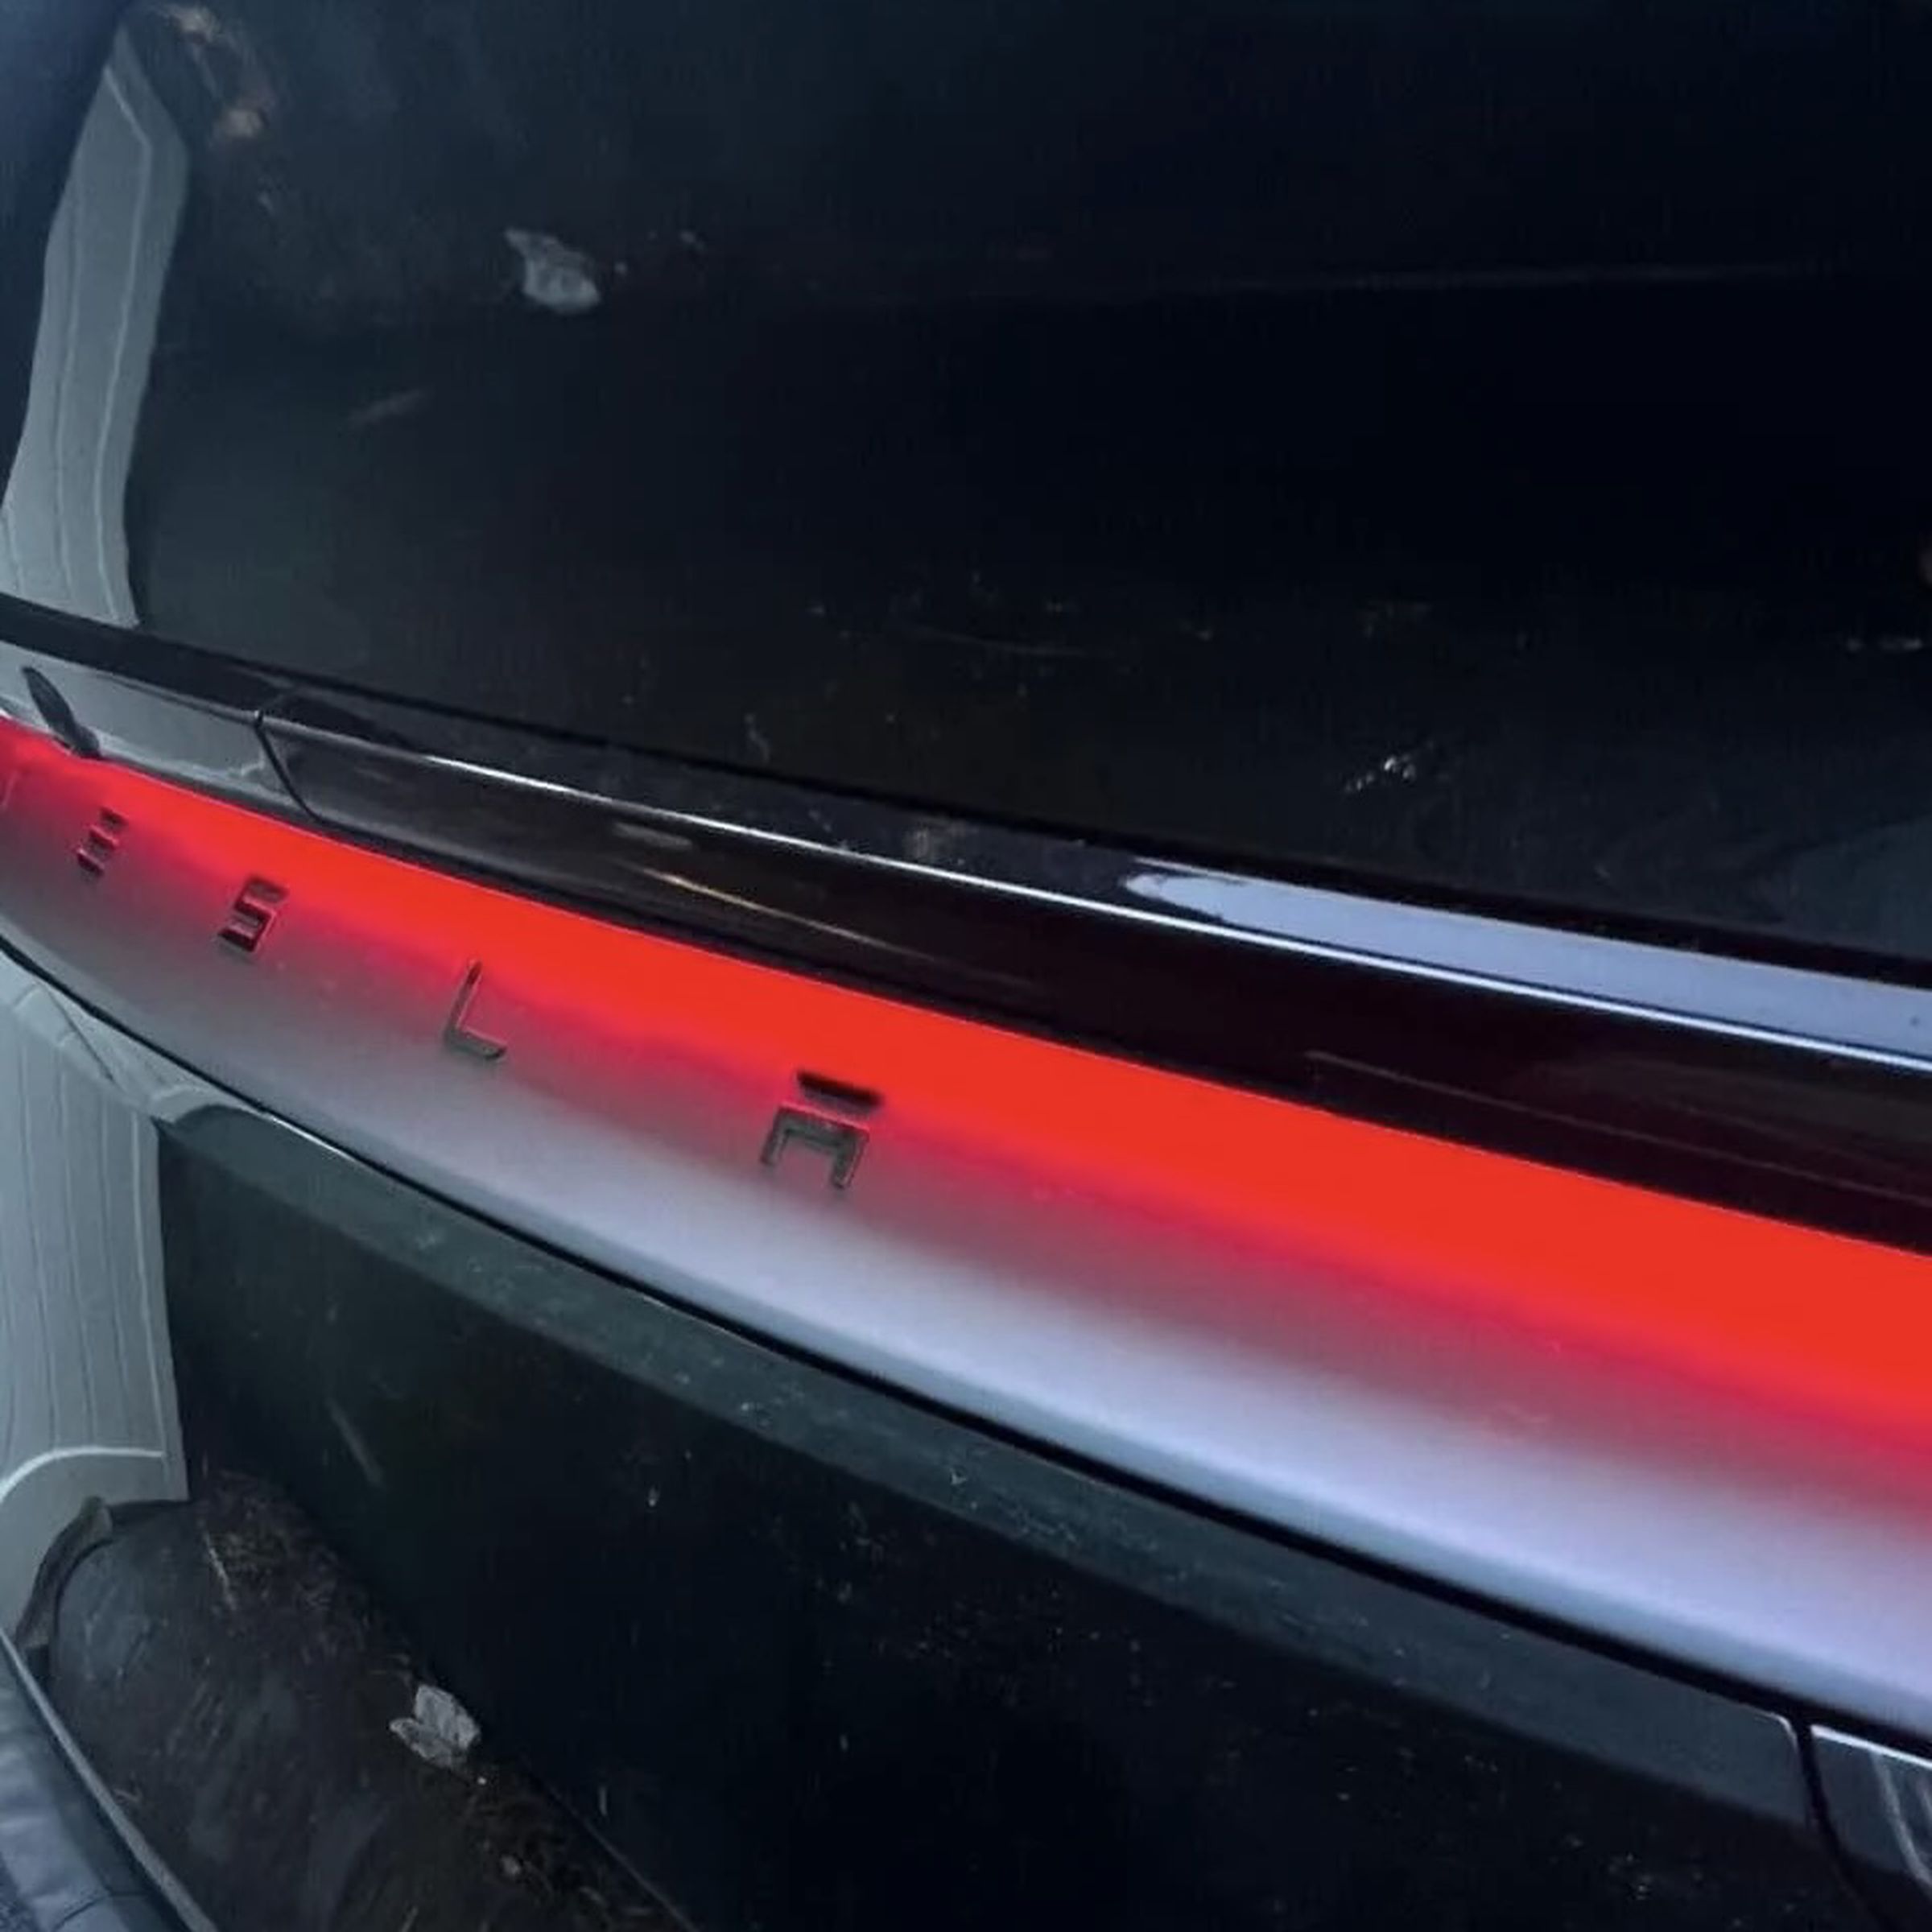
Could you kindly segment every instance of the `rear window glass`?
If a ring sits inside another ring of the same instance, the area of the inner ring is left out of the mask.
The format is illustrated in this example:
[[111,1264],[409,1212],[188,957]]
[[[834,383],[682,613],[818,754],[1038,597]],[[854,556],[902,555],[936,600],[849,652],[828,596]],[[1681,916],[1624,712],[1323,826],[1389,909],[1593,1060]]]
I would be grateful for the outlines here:
[[952,6],[770,19],[749,2],[694,14],[588,5],[552,20],[502,0],[420,10],[238,1],[138,9],[98,89],[42,258],[31,349],[8,365],[23,425],[0,534],[0,586],[27,600],[401,696],[824,785],[1281,869],[1338,869],[1384,890],[1463,891],[1922,953],[1932,700],[1932,491],[1926,487],[1925,18],[1825,4],[1633,10],[1569,6]]

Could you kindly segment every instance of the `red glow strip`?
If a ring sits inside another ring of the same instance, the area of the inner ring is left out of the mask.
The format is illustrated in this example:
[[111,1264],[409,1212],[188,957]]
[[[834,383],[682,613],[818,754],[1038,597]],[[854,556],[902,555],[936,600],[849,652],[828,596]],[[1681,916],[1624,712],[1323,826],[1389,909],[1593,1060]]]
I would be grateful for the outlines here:
[[[1245,1247],[1389,1282],[1542,1336],[1585,1342],[1892,1435],[1932,1439],[1932,1260],[1872,1243],[1744,1214],[1346,1118],[824,983],[580,916],[381,855],[137,774],[82,764],[39,735],[0,725],[0,800],[13,793],[18,836],[31,815],[18,810],[34,773],[89,786],[74,823],[48,828],[71,847],[101,803],[223,865],[236,887],[258,873],[287,886],[303,916],[338,923],[348,935],[445,935],[530,1004],[592,1015],[613,1030],[671,1017],[696,1053],[779,1080],[803,1067],[878,1088],[944,1121],[948,1138],[1042,1185],[1240,1240]],[[192,909],[212,934],[224,906]]]

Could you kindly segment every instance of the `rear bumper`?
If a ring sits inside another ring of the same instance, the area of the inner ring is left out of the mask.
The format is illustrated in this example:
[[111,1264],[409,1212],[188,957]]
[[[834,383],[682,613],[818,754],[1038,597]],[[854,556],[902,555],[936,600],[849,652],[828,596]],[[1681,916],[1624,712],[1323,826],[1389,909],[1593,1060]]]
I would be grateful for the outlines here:
[[[235,1102],[19,976],[7,1028],[37,1011],[77,1083],[68,1099],[30,1108],[42,1196],[84,1221],[91,1166],[123,1129],[135,1143],[122,1253],[124,1343],[144,1324],[180,1384],[188,1441],[218,1435],[289,1488],[502,1748],[521,1760],[697,1926],[778,1931],[1070,1922],[1157,1928],[1425,1924],[1682,1927],[1864,1923],[1813,1805],[1799,1709],[1607,1652],[1005,1435],[555,1253]],[[66,1865],[46,1862],[72,1780],[31,1708],[19,1725],[28,1772],[0,1802],[0,1864],[59,1875],[143,1932],[166,1905],[124,1881],[109,1820]],[[189,1892],[230,1932],[262,1919],[225,1908],[223,1864],[196,1849],[192,1769],[150,1828]],[[89,1344],[80,1295],[43,1359],[77,1365]],[[94,1482],[124,1467],[180,1474],[177,1448],[88,1465]],[[86,1088],[105,1093],[93,1154],[71,1130]]]

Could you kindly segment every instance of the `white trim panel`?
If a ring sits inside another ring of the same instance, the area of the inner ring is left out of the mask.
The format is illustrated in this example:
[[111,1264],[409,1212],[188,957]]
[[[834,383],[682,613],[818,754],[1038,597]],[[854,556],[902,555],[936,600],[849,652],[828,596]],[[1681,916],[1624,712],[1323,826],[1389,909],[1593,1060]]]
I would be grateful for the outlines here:
[[180,1498],[186,1488],[163,1298],[153,1116],[180,1088],[171,1069],[0,957],[0,1628],[16,1622],[47,1543],[90,1497],[118,1505]]

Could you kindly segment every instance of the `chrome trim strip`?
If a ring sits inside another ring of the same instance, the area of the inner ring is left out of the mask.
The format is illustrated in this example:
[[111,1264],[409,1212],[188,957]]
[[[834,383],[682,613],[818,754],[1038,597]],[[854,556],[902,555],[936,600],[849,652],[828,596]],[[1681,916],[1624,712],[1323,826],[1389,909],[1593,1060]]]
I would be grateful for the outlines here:
[[[640,753],[599,753],[606,772],[621,766],[623,788],[594,792],[572,782],[435,752],[369,742],[275,712],[262,721],[294,792],[318,823],[407,844],[410,803],[399,786],[389,825],[303,786],[295,751],[325,749],[388,765],[398,774],[434,774],[580,808],[587,850],[601,820],[654,828],[673,839],[704,832],[786,852],[1235,945],[1912,1071],[1932,1071],[1932,1004],[1920,988],[1495,918],[1131,854],[1095,841],[1018,831],[819,793],[782,782],[693,770]],[[519,861],[497,857],[492,867],[514,878]]]

